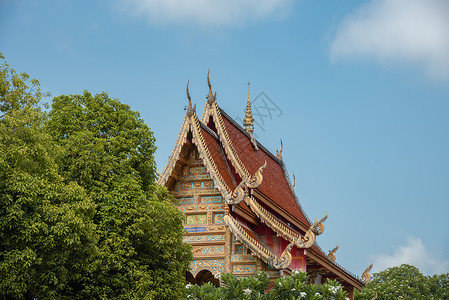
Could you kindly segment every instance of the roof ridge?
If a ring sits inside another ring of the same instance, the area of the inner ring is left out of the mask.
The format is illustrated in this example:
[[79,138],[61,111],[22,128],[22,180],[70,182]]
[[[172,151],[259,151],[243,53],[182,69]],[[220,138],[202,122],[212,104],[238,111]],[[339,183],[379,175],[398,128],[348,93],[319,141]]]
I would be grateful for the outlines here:
[[218,136],[228,158],[239,176],[242,180],[249,181],[252,177],[246,167],[241,160],[238,154],[233,145],[222,119],[221,110],[216,101],[210,104],[209,103],[205,104],[210,106],[203,117],[203,121],[208,115],[213,117]]
[[[226,117],[226,119],[242,132],[247,138],[251,140],[251,137],[249,133],[239,124],[232,118],[220,107],[219,106],[219,111],[222,116]],[[284,165],[283,161],[280,160],[272,153],[258,141],[256,140],[258,147],[261,149],[275,161],[280,165]]]

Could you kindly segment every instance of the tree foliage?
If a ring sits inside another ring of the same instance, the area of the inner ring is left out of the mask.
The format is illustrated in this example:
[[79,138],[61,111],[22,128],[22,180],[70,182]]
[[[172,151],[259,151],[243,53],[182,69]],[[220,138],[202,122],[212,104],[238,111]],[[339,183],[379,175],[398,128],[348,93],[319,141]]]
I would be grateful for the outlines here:
[[373,275],[371,282],[360,292],[356,293],[356,299],[373,299],[377,295],[378,299],[405,299],[409,300],[414,299],[449,299],[449,273],[440,275],[426,276],[421,273],[416,267],[405,264],[400,265],[402,266],[392,267]]
[[65,288],[68,282],[77,279],[84,271],[88,258],[94,255],[96,238],[94,231],[95,227],[92,221],[95,209],[95,205],[80,186],[72,182],[65,182],[58,173],[59,148],[48,133],[43,130],[45,123],[45,116],[38,103],[47,95],[41,92],[38,80],[29,80],[28,74],[18,74],[3,61],[0,71],[0,108],[1,112],[0,127],[0,298],[56,298]]
[[184,276],[191,259],[191,247],[182,243],[182,213],[172,205],[173,199],[166,190],[156,184],[154,153],[155,149],[154,135],[135,111],[104,93],[93,96],[87,92],[82,95],[61,96],[54,98],[50,112],[44,113],[39,102],[47,95],[40,91],[39,82],[31,79],[25,74],[17,74],[4,62],[0,74],[0,238],[0,298],[79,299],[118,299],[141,298],[175,299],[183,296],[185,280]]
[[221,287],[216,287],[208,283],[201,286],[188,284],[186,286],[188,299],[216,300],[221,299],[230,299],[265,300],[277,299],[300,300],[341,300],[348,299],[346,293],[340,283],[335,280],[329,280],[325,283],[321,285],[307,283],[307,274],[305,273],[296,271],[290,276],[281,277],[272,282],[267,274],[263,272],[259,272],[256,276],[244,277],[239,278],[230,274],[221,274]]

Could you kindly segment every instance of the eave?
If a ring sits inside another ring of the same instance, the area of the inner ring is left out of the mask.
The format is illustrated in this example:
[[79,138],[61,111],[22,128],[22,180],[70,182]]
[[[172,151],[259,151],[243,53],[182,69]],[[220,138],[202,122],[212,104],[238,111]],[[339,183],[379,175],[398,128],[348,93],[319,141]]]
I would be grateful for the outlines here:
[[235,237],[239,240],[251,251],[253,255],[259,258],[272,267],[276,269],[284,269],[289,267],[292,261],[292,256],[290,252],[292,245],[289,245],[284,251],[280,257],[276,256],[272,251],[265,246],[255,237],[251,237],[234,218],[230,215],[226,213],[224,220]]
[[364,283],[354,275],[349,272],[345,270],[340,266],[330,260],[326,257],[324,257],[316,253],[314,249],[307,249],[306,256],[333,273],[338,277],[356,288],[360,290],[364,287]]

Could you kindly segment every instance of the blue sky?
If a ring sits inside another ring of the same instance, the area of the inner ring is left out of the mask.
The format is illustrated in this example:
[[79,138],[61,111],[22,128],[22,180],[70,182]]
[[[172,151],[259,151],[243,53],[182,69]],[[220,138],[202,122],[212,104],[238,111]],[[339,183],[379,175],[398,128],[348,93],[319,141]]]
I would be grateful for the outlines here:
[[[372,0],[366,1],[256,0],[166,0],[17,1],[0,0],[0,50],[13,68],[39,79],[43,87],[53,95],[82,93],[85,88],[93,93],[105,91],[138,111],[155,133],[158,149],[156,157],[159,171],[163,169],[174,144],[185,113],[185,84],[190,79],[190,93],[200,115],[208,91],[206,76],[208,68],[219,105],[233,118],[242,118],[247,96],[247,82],[251,82],[250,96],[257,111],[255,132],[260,142],[274,153],[282,137],[284,145],[283,157],[290,175],[295,174],[297,195],[309,217],[313,219],[329,214],[325,232],[316,240],[326,252],[339,243],[337,262],[359,276],[373,259],[375,272],[400,263],[414,264],[427,274],[449,272],[449,92],[449,2],[442,0]],[[266,106],[274,108],[270,117]]]

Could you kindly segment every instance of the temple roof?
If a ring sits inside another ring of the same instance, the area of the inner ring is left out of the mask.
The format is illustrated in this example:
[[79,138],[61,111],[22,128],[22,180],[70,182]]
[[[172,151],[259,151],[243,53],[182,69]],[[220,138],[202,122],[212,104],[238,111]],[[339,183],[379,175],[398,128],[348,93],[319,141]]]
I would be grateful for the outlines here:
[[[225,202],[234,207],[232,214],[227,214],[225,221],[232,231],[247,247],[268,264],[288,268],[287,259],[291,246],[307,249],[308,256],[317,264],[331,271],[358,288],[362,286],[363,282],[337,264],[325,254],[315,241],[315,236],[321,234],[324,229],[323,223],[327,217],[313,223],[309,219],[303,210],[295,194],[280,152],[275,156],[257,141],[252,134],[252,130],[245,130],[218,106],[208,78],[209,91],[201,122],[197,117],[195,109],[192,105],[187,85],[187,95],[189,99],[189,108],[187,112],[175,146],[165,169],[159,180],[159,184],[165,185],[172,174],[182,148],[190,131],[193,143],[197,146],[200,155],[216,187],[221,193]],[[233,218],[234,214],[240,215],[246,220],[255,224],[264,223],[279,235],[290,243],[284,251],[282,258],[274,256],[273,252],[265,245],[259,241],[256,234]],[[247,127],[251,127],[250,118],[247,117]],[[247,115],[251,107],[247,108]]]
[[304,227],[309,228],[311,224],[305,214],[300,207],[297,202],[285,175],[283,167],[283,163],[278,160],[275,156],[258,143],[260,150],[255,150],[251,143],[251,139],[244,129],[232,120],[224,111],[220,110],[220,113],[223,117],[224,124],[231,141],[243,164],[250,174],[254,174],[262,164],[266,161],[267,165],[263,173],[264,179],[258,189],[262,193],[302,223]]

